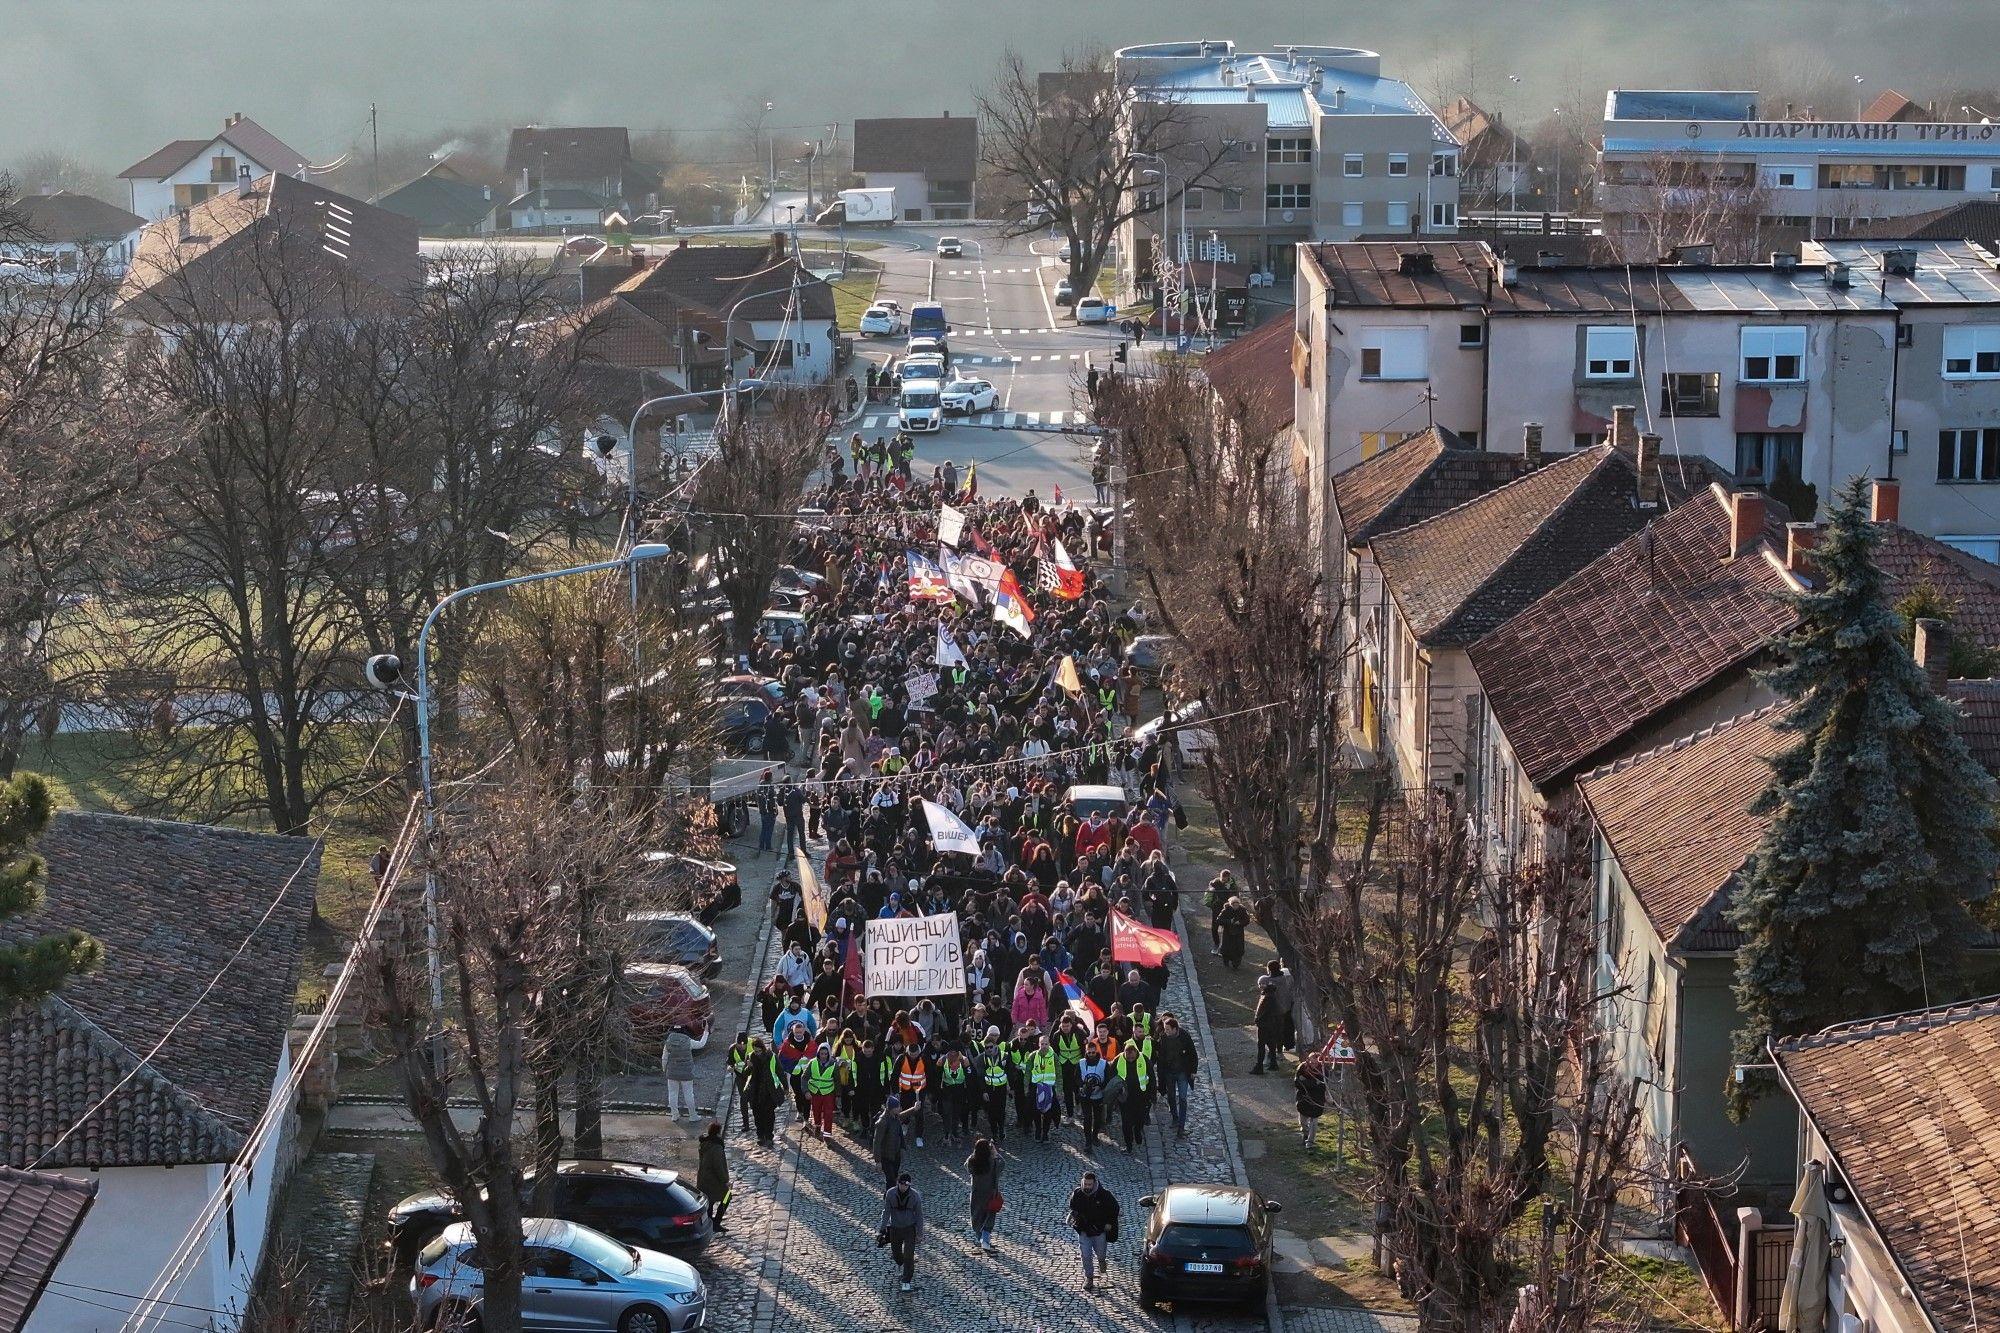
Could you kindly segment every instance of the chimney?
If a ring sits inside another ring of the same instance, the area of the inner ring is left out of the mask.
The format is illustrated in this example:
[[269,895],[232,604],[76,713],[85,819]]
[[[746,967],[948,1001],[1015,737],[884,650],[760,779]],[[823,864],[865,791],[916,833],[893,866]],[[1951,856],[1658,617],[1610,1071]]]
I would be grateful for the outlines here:
[[1539,422],[1524,423],[1523,453],[1526,467],[1530,472],[1537,469],[1542,465],[1542,449],[1543,427]]
[[1636,429],[1636,405],[1615,405],[1612,411],[1612,423],[1608,439],[1613,448],[1626,454],[1636,456],[1638,445],[1638,437]]
[[1643,433],[1638,436],[1637,451],[1634,460],[1636,483],[1636,499],[1639,507],[1648,509],[1660,507],[1661,501],[1660,450],[1661,437],[1654,433]]
[[1725,554],[1725,559],[1734,559],[1745,555],[1754,549],[1764,532],[1765,514],[1765,499],[1761,492],[1749,490],[1735,490],[1730,497],[1730,518],[1729,549]]
[[771,242],[770,247],[772,259],[777,260],[783,259],[787,253],[787,239],[784,232],[774,230],[771,235]]
[[253,182],[251,170],[248,165],[239,166],[237,182],[238,194],[247,196],[251,193]]
[[1511,288],[1517,284],[1519,270],[1517,261],[1511,258],[1503,257],[1498,261],[1500,283],[1503,288]]
[[1343,110],[1347,90],[1342,86],[1337,85],[1333,91],[1331,101],[1333,110],[1337,112]]
[[1849,266],[1843,261],[1828,261],[1824,267],[1824,277],[1827,287],[1835,289],[1845,289],[1849,287],[1851,280]]
[[1950,632],[1946,623],[1940,619],[1921,617],[1915,623],[1913,654],[1916,663],[1926,674],[1933,692],[1943,697],[1949,675]]
[[1778,251],[1770,254],[1770,265],[1775,277],[1790,278],[1795,275],[1798,265],[1798,257],[1790,252]]
[[1803,575],[1809,572],[1810,554],[1818,542],[1820,531],[1818,524],[1806,522],[1789,522],[1787,526],[1786,569],[1794,574]]
[[188,208],[177,209],[178,238],[183,241],[191,240],[191,217]]
[[1892,478],[1874,478],[1871,483],[1870,521],[1880,523],[1894,523],[1899,521],[1900,503],[1900,483]]

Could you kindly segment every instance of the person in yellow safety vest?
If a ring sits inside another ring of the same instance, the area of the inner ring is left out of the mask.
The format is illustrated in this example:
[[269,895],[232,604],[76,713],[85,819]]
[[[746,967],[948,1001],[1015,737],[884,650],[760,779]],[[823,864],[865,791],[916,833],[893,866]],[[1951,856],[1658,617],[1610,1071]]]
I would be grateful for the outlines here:
[[1029,1022],[1016,1030],[1007,1047],[1018,1123],[1024,1131],[1033,1131],[1035,1120],[1032,1084],[1029,1075],[1029,1068],[1039,1040],[1035,1023]]
[[998,1027],[989,1027],[982,1042],[976,1045],[973,1064],[979,1078],[988,1128],[988,1135],[997,1143],[1003,1140],[1011,1062],[1006,1047],[1000,1043],[1000,1033]]
[[[1126,1046],[1114,1068],[1115,1080],[1122,1088],[1120,1101],[1121,1135],[1125,1152],[1132,1153],[1137,1144],[1143,1143],[1154,1093],[1150,1053],[1136,1040]],[[1148,1038],[1144,1045],[1149,1048],[1151,1043]]]
[[[1136,1039],[1149,1040],[1152,1034],[1153,1016],[1142,1004],[1135,1004],[1128,1017],[1132,1027],[1132,1036]],[[1150,1057],[1150,1045],[1146,1051]]]
[[1059,1058],[1045,1034],[1027,1063],[1033,1110],[1033,1126],[1038,1142],[1046,1142],[1058,1116],[1058,1098],[1057,1091]]
[[906,1111],[913,1110],[912,1123],[916,1147],[923,1147],[923,1108],[929,1080],[929,1066],[920,1046],[909,1045],[897,1056],[894,1063],[896,1090]]
[[885,776],[895,776],[903,772],[908,762],[901,756],[899,747],[891,747],[876,766],[877,771]]
[[843,1028],[832,1041],[832,1052],[839,1063],[838,1086],[836,1092],[837,1107],[841,1119],[851,1119],[860,1057],[860,1042],[854,1030]]
[[[749,1084],[751,1074],[750,1063],[755,1049],[750,1035],[747,1031],[740,1034],[738,1041],[728,1049],[726,1064],[732,1076],[736,1090],[739,1113],[739,1128],[747,1131],[750,1126]],[[719,1117],[726,1121],[726,1111]]]
[[1076,1115],[1076,1100],[1080,1079],[1078,1064],[1081,1059],[1085,1035],[1080,1027],[1074,1012],[1066,1012],[1055,1030],[1053,1045],[1059,1064],[1063,1114],[1066,1119],[1074,1119]]
[[963,1052],[954,1048],[947,1051],[938,1062],[939,1097],[942,1105],[948,1137],[955,1141],[969,1128],[973,1115],[971,1079],[972,1069]]
[[835,1056],[827,1045],[821,1045],[812,1057],[802,1067],[800,1072],[810,1104],[810,1131],[823,1138],[833,1130],[836,1107],[836,1095],[845,1061]]

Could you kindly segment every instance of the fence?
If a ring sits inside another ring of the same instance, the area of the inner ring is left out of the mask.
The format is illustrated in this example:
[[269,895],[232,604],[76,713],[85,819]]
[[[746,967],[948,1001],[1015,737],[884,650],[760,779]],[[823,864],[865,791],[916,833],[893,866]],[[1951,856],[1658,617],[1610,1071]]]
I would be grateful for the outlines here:
[[1675,1154],[1674,1216],[1676,1240],[1693,1253],[1709,1294],[1726,1320],[1732,1317],[1736,1299],[1738,1263],[1734,1228],[1724,1223],[1716,1208],[1713,1193],[1700,1182],[1699,1168],[1683,1146]]

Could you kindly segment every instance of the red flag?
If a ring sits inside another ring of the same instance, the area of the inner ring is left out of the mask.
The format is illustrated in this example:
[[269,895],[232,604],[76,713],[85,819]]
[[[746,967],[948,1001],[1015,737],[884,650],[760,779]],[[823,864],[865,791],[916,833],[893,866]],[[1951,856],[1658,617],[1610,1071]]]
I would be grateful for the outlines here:
[[1057,598],[1065,600],[1077,600],[1084,596],[1085,590],[1083,574],[1071,561],[1059,538],[1051,538],[1037,546],[1039,584]]
[[865,977],[862,958],[861,930],[850,931],[846,946],[846,955],[843,972],[843,998],[849,1004],[857,1003],[865,998]]
[[1183,943],[1173,931],[1144,926],[1120,910],[1112,909],[1110,925],[1111,946],[1114,962],[1135,964],[1150,967],[1163,966],[1171,956],[1181,951]]

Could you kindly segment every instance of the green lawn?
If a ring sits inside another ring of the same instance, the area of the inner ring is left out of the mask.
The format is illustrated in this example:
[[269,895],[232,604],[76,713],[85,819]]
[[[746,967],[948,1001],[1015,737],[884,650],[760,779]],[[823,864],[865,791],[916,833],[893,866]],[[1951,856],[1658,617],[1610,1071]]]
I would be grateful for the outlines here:
[[856,270],[831,284],[834,297],[837,324],[842,331],[856,332],[860,318],[872,302],[879,285],[880,272]]

